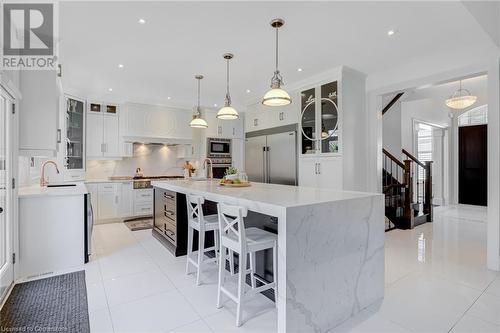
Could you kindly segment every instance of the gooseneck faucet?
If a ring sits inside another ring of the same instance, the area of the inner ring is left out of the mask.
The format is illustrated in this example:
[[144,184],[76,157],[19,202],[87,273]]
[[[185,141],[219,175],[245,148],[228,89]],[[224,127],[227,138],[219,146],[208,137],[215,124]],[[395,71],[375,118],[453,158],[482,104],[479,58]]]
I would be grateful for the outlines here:
[[45,166],[48,164],[53,164],[55,167],[58,175],[60,172],[56,163],[57,162],[51,161],[53,160],[48,160],[43,163],[41,168],[40,185],[42,187],[46,186],[49,182],[45,179]]
[[205,158],[203,162],[203,166],[204,170],[206,168],[208,163],[210,163],[210,167],[208,171],[208,175],[207,177],[211,180],[213,180],[213,163],[211,159],[207,158]]

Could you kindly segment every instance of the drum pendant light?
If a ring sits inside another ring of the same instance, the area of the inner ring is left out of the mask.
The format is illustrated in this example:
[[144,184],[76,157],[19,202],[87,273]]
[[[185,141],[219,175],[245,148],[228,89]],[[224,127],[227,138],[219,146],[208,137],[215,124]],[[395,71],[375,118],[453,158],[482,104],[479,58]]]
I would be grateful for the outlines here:
[[273,76],[271,80],[271,89],[263,96],[262,104],[268,106],[282,106],[287,105],[291,103],[291,99],[289,95],[285,90],[281,89],[281,87],[283,84],[283,79],[278,68],[278,31],[285,23],[283,19],[278,18],[271,21],[270,24],[272,27],[276,29],[276,48],[275,52],[276,58],[276,67]]
[[230,53],[226,53],[222,56],[227,62],[227,82],[226,80],[227,87],[226,94],[224,102],[224,106],[218,111],[217,116],[218,119],[227,120],[233,120],[238,118],[239,116],[238,112],[231,106],[231,99],[229,89],[229,60],[231,60],[234,56],[234,55]]
[[198,97],[197,102],[197,106],[195,109],[195,113],[193,116],[193,118],[190,123],[190,127],[195,128],[200,128],[204,129],[208,128],[208,125],[206,121],[201,117],[200,96],[200,82],[202,78],[203,80],[203,75],[196,75],[195,78],[198,82],[198,86],[197,97]]

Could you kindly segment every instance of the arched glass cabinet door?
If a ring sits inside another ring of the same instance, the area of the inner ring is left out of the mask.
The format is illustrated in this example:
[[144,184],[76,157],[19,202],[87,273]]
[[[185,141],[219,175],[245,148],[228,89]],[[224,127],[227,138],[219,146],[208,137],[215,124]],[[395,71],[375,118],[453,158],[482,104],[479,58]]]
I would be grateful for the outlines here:
[[302,154],[312,154],[316,153],[317,146],[316,129],[316,95],[315,88],[312,88],[301,92],[301,116],[300,120],[301,134],[301,140]]
[[339,153],[339,117],[338,106],[337,81],[336,81],[321,85],[321,105],[320,110],[321,118],[320,141],[321,147],[321,153]]

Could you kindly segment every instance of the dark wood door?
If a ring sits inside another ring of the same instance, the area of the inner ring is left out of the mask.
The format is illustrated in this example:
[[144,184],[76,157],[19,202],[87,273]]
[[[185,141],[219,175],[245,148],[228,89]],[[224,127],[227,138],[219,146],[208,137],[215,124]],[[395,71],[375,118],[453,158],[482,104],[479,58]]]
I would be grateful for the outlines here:
[[459,203],[464,204],[487,206],[487,125],[478,125],[474,126],[459,127]]

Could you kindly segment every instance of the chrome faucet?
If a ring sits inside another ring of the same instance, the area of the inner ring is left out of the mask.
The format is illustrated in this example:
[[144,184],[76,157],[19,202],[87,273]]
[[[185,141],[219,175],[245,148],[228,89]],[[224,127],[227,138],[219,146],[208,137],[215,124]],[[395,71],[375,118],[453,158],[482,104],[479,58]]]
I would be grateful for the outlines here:
[[207,158],[205,158],[203,162],[203,168],[205,169],[208,161],[209,164],[210,162],[210,167],[207,178],[210,178],[208,179],[213,180],[213,163],[211,159]]
[[45,166],[48,164],[53,164],[55,167],[58,175],[60,172],[56,163],[57,162],[51,161],[53,160],[48,160],[43,163],[41,169],[40,183],[40,187],[44,187],[45,186],[49,183],[45,178]]

